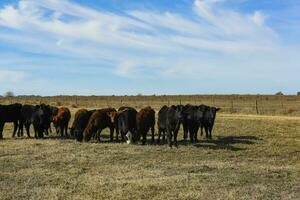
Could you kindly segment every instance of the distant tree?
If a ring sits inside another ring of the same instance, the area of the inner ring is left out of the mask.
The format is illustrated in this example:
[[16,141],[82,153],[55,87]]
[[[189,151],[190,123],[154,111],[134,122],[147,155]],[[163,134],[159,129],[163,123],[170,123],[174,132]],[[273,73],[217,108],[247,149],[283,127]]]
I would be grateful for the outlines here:
[[283,92],[279,91],[281,92],[278,92],[274,95],[283,96],[284,95]]
[[140,94],[142,93],[138,93],[137,96],[139,96],[139,97],[144,95]]
[[12,91],[8,91],[3,95],[6,97],[14,97],[15,96],[13,92]]
[[298,92],[297,95],[300,96],[300,92]]

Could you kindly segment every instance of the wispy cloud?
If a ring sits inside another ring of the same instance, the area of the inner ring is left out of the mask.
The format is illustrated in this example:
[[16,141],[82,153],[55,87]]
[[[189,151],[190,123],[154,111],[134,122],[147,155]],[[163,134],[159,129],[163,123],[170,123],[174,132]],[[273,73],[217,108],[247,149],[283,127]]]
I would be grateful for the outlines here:
[[[268,17],[261,9],[249,12],[234,10],[224,6],[225,0],[194,0],[190,16],[179,12],[143,10],[129,10],[122,12],[112,12],[97,10],[66,0],[20,0],[17,5],[7,5],[0,10],[0,41],[26,52],[48,56],[58,56],[62,59],[72,59],[81,64],[92,62],[102,68],[106,68],[114,75],[131,78],[146,75],[146,77],[177,78],[182,79],[185,75],[198,81],[203,74],[217,75],[228,74],[228,79],[232,78],[227,72],[231,70],[245,71],[251,68],[255,71],[259,71],[261,64],[271,68],[279,65],[273,62],[274,58],[282,60],[293,50],[283,45],[279,34],[267,23]],[[46,60],[42,60],[41,67],[47,67]],[[270,79],[280,74],[279,73],[265,78]],[[249,58],[258,58],[250,63]],[[294,63],[297,63],[297,58],[293,57]],[[0,69],[6,69],[5,66],[0,65]],[[4,80],[4,74],[0,78]]]
[[4,70],[0,70],[0,82],[13,83],[17,83],[24,80],[27,76],[27,74],[25,72],[19,71]]

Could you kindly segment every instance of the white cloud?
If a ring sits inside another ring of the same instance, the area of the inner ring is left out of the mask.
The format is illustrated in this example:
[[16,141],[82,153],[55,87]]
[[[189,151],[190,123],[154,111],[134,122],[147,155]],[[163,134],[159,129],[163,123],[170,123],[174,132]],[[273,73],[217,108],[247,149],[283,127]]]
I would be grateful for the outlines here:
[[259,11],[257,11],[253,14],[252,19],[254,22],[256,24],[260,26],[264,25],[265,19],[266,18],[264,14],[263,14]]
[[5,6],[4,9],[1,10],[0,15],[0,25],[15,28],[20,28],[23,22],[23,19],[21,15],[20,17],[18,10],[11,6]]
[[9,83],[17,83],[23,81],[27,76],[27,74],[25,72],[19,71],[4,70],[0,70],[0,82]]
[[[8,5],[0,10],[0,40],[13,45],[25,51],[79,59],[98,61],[102,68],[103,62],[110,63],[107,67],[112,67],[111,72],[120,76],[132,77],[138,73],[143,73],[148,70],[156,74],[164,76],[168,73],[178,77],[185,75],[196,77],[206,72],[211,73],[211,69],[227,72],[232,65],[236,66],[240,63],[234,59],[239,58],[246,58],[255,55],[264,55],[254,64],[246,63],[239,68],[254,67],[259,68],[259,63],[268,63],[271,67],[273,58],[279,55],[284,59],[286,52],[282,52],[279,35],[267,25],[265,15],[261,10],[253,13],[246,13],[230,9],[223,6],[224,0],[195,0],[193,6],[194,15],[187,17],[180,13],[164,12],[145,10],[130,10],[123,13],[104,12],[83,6],[67,0],[20,0],[17,6]],[[1,32],[1,26],[12,29],[12,33]]]
[[126,76],[124,77],[130,76],[130,74],[136,66],[135,64],[131,62],[126,61],[122,63],[114,70],[114,73],[121,76]]

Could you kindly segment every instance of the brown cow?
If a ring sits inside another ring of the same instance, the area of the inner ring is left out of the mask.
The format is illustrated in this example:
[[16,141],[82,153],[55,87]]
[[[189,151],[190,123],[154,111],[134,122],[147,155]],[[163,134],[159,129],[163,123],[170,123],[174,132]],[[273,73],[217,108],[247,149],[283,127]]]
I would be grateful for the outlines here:
[[107,128],[107,126],[110,130],[110,140],[113,141],[114,124],[111,119],[110,117],[112,114],[118,112],[113,108],[104,108],[106,109],[97,110],[92,114],[89,120],[88,124],[83,133],[83,141],[86,142],[87,142],[95,135],[99,142],[100,140],[100,135],[103,129]]
[[71,116],[70,110],[69,109],[65,107],[61,107],[60,109],[59,107],[57,114],[53,119],[53,123],[55,127],[60,133],[63,138],[63,136],[65,131],[65,135],[68,136],[67,132],[68,128],[68,126]]
[[74,120],[72,125],[70,129],[70,133],[72,137],[75,137],[78,141],[82,141],[83,137],[83,132],[87,125],[89,121],[90,117],[93,113],[96,110],[93,110],[89,111],[85,109],[81,109],[76,112]]
[[[130,107],[123,107],[125,106],[118,108],[118,112],[111,112],[110,111],[109,116],[114,124],[116,131],[116,141],[119,141],[119,132],[121,132],[121,136],[123,143],[126,139],[127,141],[127,143],[131,143],[132,136],[134,138],[136,127],[136,116],[137,112],[134,108]],[[130,132],[131,139],[128,138],[127,133]],[[125,136],[126,134],[126,138]]]
[[137,133],[135,142],[136,141],[139,141],[141,136],[143,137],[142,142],[143,146],[146,142],[146,140],[147,134],[151,128],[152,138],[152,144],[154,141],[154,135],[155,117],[155,112],[150,106],[142,109],[137,113],[136,118]]

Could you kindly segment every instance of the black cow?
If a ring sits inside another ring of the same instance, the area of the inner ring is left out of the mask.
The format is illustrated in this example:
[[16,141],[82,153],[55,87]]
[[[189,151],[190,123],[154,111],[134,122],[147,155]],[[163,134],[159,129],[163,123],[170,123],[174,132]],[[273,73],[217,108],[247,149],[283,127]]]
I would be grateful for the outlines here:
[[[29,105],[24,105],[21,110],[22,116],[23,118],[26,131],[28,137],[30,137],[30,125],[32,124],[34,128],[35,136],[35,138],[43,138],[44,136],[44,132],[46,132],[49,127],[50,121],[50,111],[49,106],[43,105],[44,104],[40,105],[35,105],[37,106]],[[19,128],[23,129],[23,126]]]
[[166,106],[164,106],[159,110],[158,115],[158,119],[157,123],[158,127],[158,138],[157,143],[160,143],[161,134],[163,134],[163,141],[165,141],[165,137],[167,129],[166,118],[167,120],[167,112],[169,108],[169,107],[165,105]]
[[41,104],[40,106],[43,111],[43,119],[44,117],[43,124],[45,133],[48,137],[49,133],[49,129],[51,133],[51,129],[52,115],[52,110],[51,106],[45,104]]
[[[23,122],[21,113],[22,105],[20,104],[12,104],[10,105],[0,105],[0,139],[3,139],[3,130],[5,123],[9,122],[10,123],[14,123],[14,128],[12,137],[15,137],[16,131],[17,133],[18,128]],[[21,133],[19,129],[18,134],[18,136],[21,136]]]
[[184,140],[186,140],[189,132],[190,136],[190,141],[191,143],[198,142],[198,138],[197,137],[199,128],[203,122],[205,110],[207,108],[200,106],[185,105],[183,113]]
[[205,106],[206,105],[201,105],[202,109],[206,109],[205,110],[203,118],[203,121],[201,125],[201,135],[203,135],[203,127],[205,130],[206,134],[206,138],[212,138],[212,131],[213,129],[216,116],[216,114],[219,110],[220,112],[220,108]]
[[[51,124],[52,122],[53,124],[53,121],[54,117],[58,114],[58,110],[60,110],[56,107],[52,106],[50,106],[50,125],[49,129],[50,133],[52,133]],[[57,135],[59,131],[57,128],[56,131]]]
[[165,125],[167,134],[168,142],[168,143],[171,148],[173,144],[173,142],[176,147],[177,145],[177,138],[178,132],[180,128],[180,125],[182,121],[182,113],[183,111],[181,106],[175,106],[173,105],[167,109],[166,114]]
[[155,112],[150,106],[143,108],[136,114],[136,130],[135,141],[138,142],[142,136],[142,144],[145,145],[146,143],[147,134],[151,129],[151,135],[152,137],[151,142],[154,143],[155,116]]
[[135,142],[134,139],[135,137],[136,139],[136,119],[137,111],[133,108],[127,107],[129,108],[123,109],[125,110],[118,111],[117,118],[117,140],[120,131],[121,135],[123,141],[126,136],[126,138],[127,142],[130,143]]

